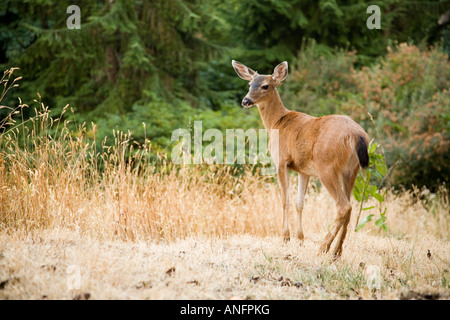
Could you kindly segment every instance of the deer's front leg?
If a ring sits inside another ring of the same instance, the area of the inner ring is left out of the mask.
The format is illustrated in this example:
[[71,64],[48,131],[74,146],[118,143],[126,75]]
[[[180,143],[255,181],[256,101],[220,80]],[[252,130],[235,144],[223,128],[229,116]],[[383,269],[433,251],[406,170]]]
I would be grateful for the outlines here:
[[281,196],[283,213],[283,217],[282,224],[283,230],[282,234],[285,241],[290,241],[289,228],[289,188],[288,171],[285,163],[278,166],[278,179],[281,191]]

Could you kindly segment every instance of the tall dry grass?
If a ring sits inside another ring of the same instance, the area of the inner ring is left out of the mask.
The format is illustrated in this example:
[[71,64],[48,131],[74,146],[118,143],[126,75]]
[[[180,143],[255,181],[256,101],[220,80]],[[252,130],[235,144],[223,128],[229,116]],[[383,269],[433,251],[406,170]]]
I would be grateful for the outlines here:
[[[173,164],[161,154],[157,160],[152,159],[151,144],[148,140],[143,146],[132,141],[131,133],[112,131],[114,143],[109,147],[104,140],[101,149],[97,147],[95,123],[88,126],[81,124],[74,130],[69,128],[70,110],[67,105],[59,117],[51,118],[49,109],[39,102],[40,108],[35,110],[35,116],[24,122],[15,122],[15,117],[22,121],[20,110],[28,106],[21,105],[4,121],[0,141],[0,229],[30,231],[44,229],[72,229],[82,234],[104,239],[117,238],[135,240],[143,239],[170,240],[194,235],[221,236],[246,233],[262,236],[278,235],[281,213],[278,188],[273,178],[252,173],[252,168],[248,168],[241,177],[236,175],[232,166],[220,165],[179,166]],[[448,240],[450,228],[450,220],[447,191],[444,187],[439,194],[429,194],[425,191],[394,193],[389,191],[387,198],[387,222],[391,233],[400,236],[431,236]],[[304,229],[306,234],[326,232],[332,223],[335,215],[334,202],[326,191],[312,183],[307,196],[304,214]],[[362,231],[381,232],[373,225],[369,224]],[[295,187],[292,191],[291,199],[295,198]],[[292,175],[292,185],[296,181]]]
[[[88,130],[84,124],[78,126],[76,130],[69,130],[69,120],[61,120],[68,108],[66,107],[59,118],[55,119],[50,116],[50,112],[41,102],[40,109],[26,124],[18,124],[12,117],[6,122],[10,127],[0,135],[0,208],[1,212],[0,225],[3,229],[21,229],[26,231],[44,228],[69,228],[102,237],[120,236],[133,239],[141,237],[160,238],[178,238],[192,233],[209,234],[218,234],[246,232],[267,233],[273,228],[269,223],[254,223],[256,211],[252,209],[254,201],[252,191],[271,187],[266,179],[251,175],[249,170],[240,180],[234,176],[231,166],[206,166],[194,167],[173,165],[162,156],[156,161],[152,160],[151,146],[148,142],[143,145],[131,143],[130,133],[113,131],[114,145],[106,146],[106,140],[98,151],[95,136],[96,127],[93,123]],[[86,135],[92,135],[95,139],[88,139]]]

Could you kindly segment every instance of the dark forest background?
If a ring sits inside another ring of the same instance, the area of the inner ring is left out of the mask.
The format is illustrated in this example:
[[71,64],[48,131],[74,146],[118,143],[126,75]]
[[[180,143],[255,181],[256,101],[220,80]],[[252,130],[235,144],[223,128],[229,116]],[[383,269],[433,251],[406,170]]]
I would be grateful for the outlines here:
[[[88,125],[85,135],[100,142],[114,130],[130,130],[135,141],[151,140],[154,152],[171,152],[171,134],[175,129],[191,127],[194,120],[203,120],[203,129],[263,128],[257,109],[243,110],[239,102],[246,93],[247,84],[237,77],[231,66],[231,60],[235,59],[262,73],[271,73],[274,66],[284,60],[289,62],[290,74],[279,90],[287,108],[318,116],[335,113],[345,113],[360,123],[382,147],[390,170],[388,183],[397,187],[425,186],[432,188],[448,182],[450,170],[450,64],[450,1],[432,1],[388,0],[366,2],[358,0],[238,0],[151,0],[60,1],[40,0],[2,0],[0,4],[0,64],[3,70],[19,66],[20,85],[6,96],[1,104],[13,107],[19,104],[19,99],[30,107],[23,110],[24,119],[35,114],[34,108],[41,102],[48,106],[53,117],[59,117],[68,103],[72,112],[63,115],[73,117],[76,123],[97,124],[95,133]],[[74,4],[81,8],[81,29],[68,29],[66,8]],[[381,8],[381,29],[367,29],[366,22],[370,15],[365,12],[372,3]],[[7,117],[9,108],[0,109],[0,118]]]

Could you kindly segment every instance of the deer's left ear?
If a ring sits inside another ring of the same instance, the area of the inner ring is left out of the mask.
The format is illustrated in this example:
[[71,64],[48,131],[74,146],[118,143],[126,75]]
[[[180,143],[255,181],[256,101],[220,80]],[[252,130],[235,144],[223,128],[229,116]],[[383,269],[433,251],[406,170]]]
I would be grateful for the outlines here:
[[275,80],[276,84],[280,83],[282,81],[287,77],[288,73],[288,63],[285,61],[276,66],[272,75],[272,79]]

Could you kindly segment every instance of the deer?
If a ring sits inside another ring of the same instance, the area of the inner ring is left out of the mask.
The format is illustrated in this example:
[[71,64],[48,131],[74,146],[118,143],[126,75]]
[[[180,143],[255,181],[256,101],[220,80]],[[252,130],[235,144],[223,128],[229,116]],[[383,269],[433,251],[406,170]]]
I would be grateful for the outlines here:
[[[285,241],[290,241],[289,222],[289,184],[288,171],[292,170],[298,174],[298,187],[296,204],[295,235],[299,240],[303,240],[302,215],[307,187],[311,176],[318,177],[335,202],[337,214],[331,227],[319,247],[319,253],[327,253],[333,241],[341,231],[333,251],[334,257],[339,257],[342,253],[342,246],[346,236],[352,209],[350,201],[353,187],[360,168],[365,169],[369,166],[368,146],[369,142],[369,136],[360,125],[346,115],[327,115],[320,117],[316,117],[300,112],[288,110],[281,100],[277,87],[288,76],[288,64],[285,60],[275,67],[271,75],[261,75],[238,61],[232,60],[232,65],[237,74],[241,79],[249,81],[249,90],[241,103],[242,107],[249,108],[256,105],[265,128],[269,135],[269,151],[273,159],[276,169],[278,183],[281,190],[281,198],[283,215],[282,224],[283,228],[282,235]],[[278,143],[272,143],[273,131],[278,134]]]

